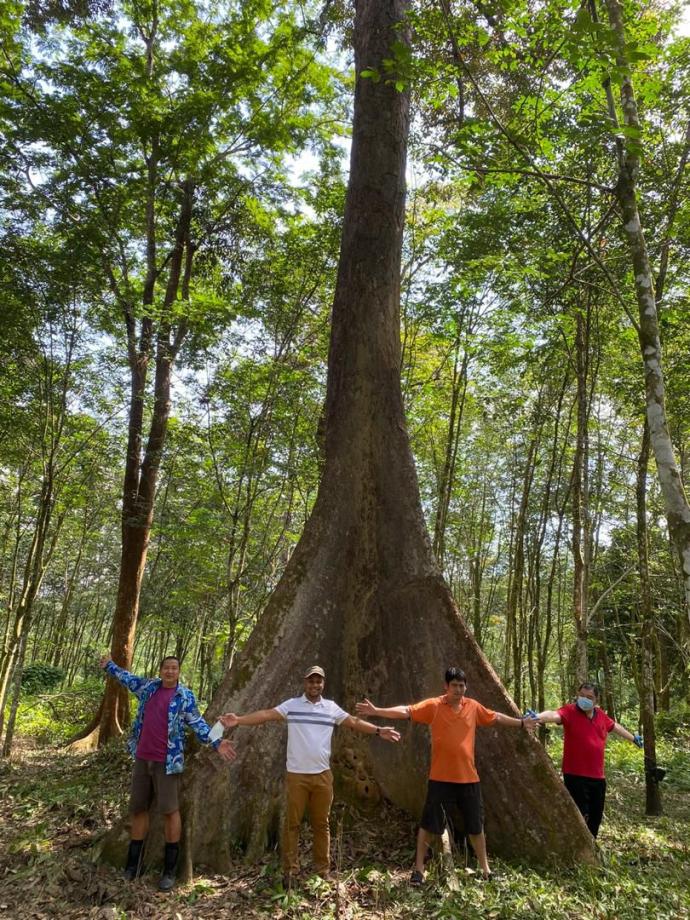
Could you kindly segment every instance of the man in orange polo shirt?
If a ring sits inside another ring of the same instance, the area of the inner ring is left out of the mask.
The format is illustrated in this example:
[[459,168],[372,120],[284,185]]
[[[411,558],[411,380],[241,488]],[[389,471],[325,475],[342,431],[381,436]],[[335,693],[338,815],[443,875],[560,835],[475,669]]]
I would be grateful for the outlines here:
[[498,724],[533,730],[536,722],[530,719],[514,718],[488,709],[473,699],[466,697],[467,681],[463,669],[451,667],[445,672],[445,693],[441,696],[428,699],[413,705],[379,708],[366,699],[356,706],[357,714],[388,719],[410,719],[430,726],[432,755],[427,794],[417,839],[416,862],[411,878],[412,885],[421,885],[424,879],[424,863],[431,834],[443,834],[447,807],[458,806],[462,814],[465,827],[484,878],[489,878],[491,874],[487,856],[482,814],[480,783],[474,759],[476,725]]

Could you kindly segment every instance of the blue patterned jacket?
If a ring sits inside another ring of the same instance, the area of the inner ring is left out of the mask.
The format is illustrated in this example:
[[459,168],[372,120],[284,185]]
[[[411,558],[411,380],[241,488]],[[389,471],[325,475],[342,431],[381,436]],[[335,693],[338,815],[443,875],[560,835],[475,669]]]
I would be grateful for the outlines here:
[[[190,727],[201,742],[212,746],[217,749],[221,741],[209,742],[210,728],[199,712],[194,694],[191,690],[183,685],[178,684],[177,689],[170,702],[168,713],[168,741],[166,761],[166,774],[177,774],[184,771],[184,747],[186,726]],[[106,672],[134,694],[139,700],[137,712],[128,744],[130,752],[134,758],[142,728],[146,703],[160,686],[162,682],[160,678],[144,678],[136,676],[116,665],[113,661],[109,661],[105,667]]]

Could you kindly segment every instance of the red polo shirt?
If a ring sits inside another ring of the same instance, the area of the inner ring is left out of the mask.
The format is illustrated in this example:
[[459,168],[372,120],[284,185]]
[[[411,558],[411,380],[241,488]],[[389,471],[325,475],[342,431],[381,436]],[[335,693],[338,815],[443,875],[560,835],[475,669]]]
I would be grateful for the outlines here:
[[596,707],[592,719],[572,702],[558,710],[564,730],[564,743],[562,767],[562,773],[598,779],[604,779],[604,762],[605,748],[608,734],[616,723],[600,708]]

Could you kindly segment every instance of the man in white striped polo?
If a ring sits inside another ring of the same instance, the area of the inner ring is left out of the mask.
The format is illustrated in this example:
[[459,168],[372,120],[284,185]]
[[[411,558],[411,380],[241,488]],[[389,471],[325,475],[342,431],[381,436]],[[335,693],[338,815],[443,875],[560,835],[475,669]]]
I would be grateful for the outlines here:
[[227,713],[219,718],[226,728],[260,725],[266,722],[286,720],[288,729],[286,789],[287,805],[282,842],[282,862],[285,886],[289,886],[299,867],[298,847],[300,826],[305,810],[308,805],[313,836],[313,853],[316,872],[323,877],[328,877],[330,865],[330,840],[329,815],[333,797],[333,778],[330,768],[331,743],[334,726],[342,724],[356,731],[378,736],[387,741],[398,742],[401,734],[392,727],[378,727],[349,714],[332,701],[322,697],[325,684],[325,671],[315,664],[304,673],[304,694],[284,701],[273,709],[260,710],[240,716],[234,713]]

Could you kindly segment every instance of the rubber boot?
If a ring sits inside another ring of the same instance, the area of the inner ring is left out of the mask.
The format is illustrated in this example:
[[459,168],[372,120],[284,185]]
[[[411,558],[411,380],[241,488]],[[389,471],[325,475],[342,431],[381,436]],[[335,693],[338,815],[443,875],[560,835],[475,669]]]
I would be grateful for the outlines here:
[[160,879],[158,887],[160,891],[169,891],[173,888],[176,878],[176,868],[179,851],[179,843],[165,843],[164,866],[163,873]]
[[132,881],[137,878],[142,872],[142,861],[144,840],[137,840],[131,839],[130,841],[124,873],[125,880]]

